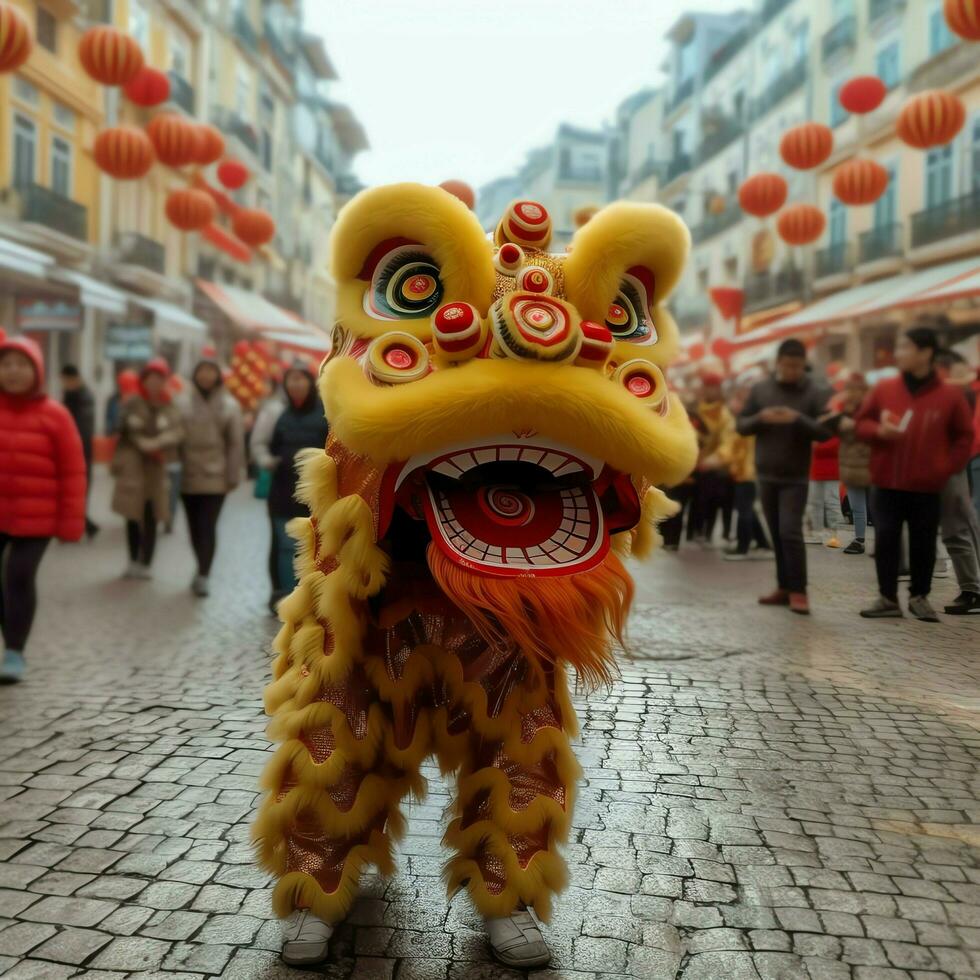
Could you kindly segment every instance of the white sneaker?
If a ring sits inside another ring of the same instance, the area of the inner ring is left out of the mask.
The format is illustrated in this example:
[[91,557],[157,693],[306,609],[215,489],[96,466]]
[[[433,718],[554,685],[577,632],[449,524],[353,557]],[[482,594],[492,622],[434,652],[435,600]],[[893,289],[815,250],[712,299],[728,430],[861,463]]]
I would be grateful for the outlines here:
[[125,579],[148,580],[152,578],[152,573],[149,567],[138,562],[131,561],[128,565],[123,575]]
[[210,594],[208,577],[199,574],[194,577],[191,587],[193,594],[198,597],[206,597]]
[[531,913],[525,909],[517,909],[509,916],[497,918],[486,918],[485,923],[491,948],[494,955],[500,962],[508,966],[524,969],[545,966],[550,962],[551,954]]
[[326,923],[315,916],[308,910],[298,910],[283,922],[283,943],[281,957],[286,964],[298,966],[319,964],[327,959],[329,943],[336,926]]

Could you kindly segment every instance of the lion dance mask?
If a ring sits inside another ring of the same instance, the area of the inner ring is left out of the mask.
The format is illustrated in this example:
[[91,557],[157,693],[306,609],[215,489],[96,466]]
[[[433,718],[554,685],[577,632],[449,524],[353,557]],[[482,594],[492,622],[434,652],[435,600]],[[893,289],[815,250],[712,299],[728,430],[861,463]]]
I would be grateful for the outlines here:
[[319,383],[331,432],[325,450],[309,451],[302,463],[301,493],[312,517],[293,522],[300,584],[281,605],[272,682],[265,693],[270,738],[280,743],[263,776],[264,799],[254,831],[262,864],[278,878],[273,905],[281,917],[303,907],[329,923],[345,917],[365,864],[392,871],[392,846],[403,831],[402,798],[425,793],[419,765],[432,753],[457,783],[445,843],[453,853],[444,873],[451,892],[464,884],[483,916],[506,916],[523,902],[547,920],[552,896],[567,880],[558,847],[568,835],[579,768],[569,744],[577,729],[566,677],[571,667],[586,691],[612,676],[612,642],[621,638],[633,584],[616,553],[643,556],[655,543],[654,521],[671,508],[657,486],[677,482],[692,468],[697,447],[685,413],[661,373],[677,349],[677,329],[662,304],[679,277],[690,244],[687,230],[674,214],[653,204],[616,203],[600,211],[578,230],[566,255],[547,252],[552,221],[541,205],[524,200],[510,206],[490,243],[468,207],[442,189],[405,183],[362,192],[343,209],[332,234],[338,310],[333,349]]

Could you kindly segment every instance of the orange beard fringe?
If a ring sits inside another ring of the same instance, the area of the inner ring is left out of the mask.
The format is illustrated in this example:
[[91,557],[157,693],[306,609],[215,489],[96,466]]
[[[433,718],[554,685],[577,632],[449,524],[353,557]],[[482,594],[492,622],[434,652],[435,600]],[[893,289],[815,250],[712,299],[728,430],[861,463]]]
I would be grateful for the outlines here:
[[623,635],[634,592],[632,578],[611,550],[601,564],[589,571],[563,576],[500,578],[474,573],[452,562],[436,545],[430,543],[427,555],[432,577],[443,592],[466,615],[487,643],[499,647],[517,646],[530,660],[554,664],[563,662],[573,666],[582,685],[589,691],[612,681],[615,671],[612,640],[624,646]]

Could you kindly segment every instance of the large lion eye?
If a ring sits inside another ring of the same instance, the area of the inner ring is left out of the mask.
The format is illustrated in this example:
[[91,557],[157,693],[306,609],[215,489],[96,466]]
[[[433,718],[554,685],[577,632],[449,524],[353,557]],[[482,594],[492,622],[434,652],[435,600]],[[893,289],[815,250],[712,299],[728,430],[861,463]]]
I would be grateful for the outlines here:
[[364,306],[366,313],[378,319],[402,319],[427,318],[441,303],[443,288],[438,267],[431,256],[413,244],[399,246],[386,253],[376,265],[371,277],[370,287],[365,293]]
[[622,279],[619,292],[608,310],[605,323],[616,340],[625,341],[637,344],[655,344],[659,338],[649,307],[648,297],[652,291],[651,284],[644,281],[650,277],[646,270],[632,269]]

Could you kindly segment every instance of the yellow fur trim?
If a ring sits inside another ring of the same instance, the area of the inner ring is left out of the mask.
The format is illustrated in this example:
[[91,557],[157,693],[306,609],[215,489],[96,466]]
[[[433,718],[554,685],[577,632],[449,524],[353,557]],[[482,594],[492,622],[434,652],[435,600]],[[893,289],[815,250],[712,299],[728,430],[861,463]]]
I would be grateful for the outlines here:
[[697,457],[695,433],[680,402],[672,396],[667,416],[660,415],[599,372],[586,368],[496,360],[471,361],[451,370],[439,371],[413,384],[381,388],[369,382],[358,362],[341,356],[325,366],[320,385],[334,433],[351,450],[371,458],[379,467],[417,453],[441,449],[458,441],[462,432],[471,440],[529,428],[605,460],[615,468],[655,484],[671,484],[688,475]]
[[374,864],[382,875],[390,875],[394,869],[390,843],[384,834],[373,830],[367,844],[356,845],[348,854],[337,890],[330,893],[324,892],[314,878],[302,872],[291,872],[280,879],[273,892],[272,904],[275,915],[281,918],[287,917],[296,909],[306,908],[323,921],[334,923],[342,921],[348,914],[355,898],[361,873],[366,865]]
[[297,455],[297,468],[299,472],[299,479],[296,495],[297,499],[307,505],[312,515],[319,520],[337,499],[337,474],[335,461],[321,448],[303,449]]
[[643,497],[641,519],[631,533],[631,555],[639,560],[648,557],[660,543],[658,524],[679,511],[679,505],[658,488],[650,487]]
[[605,207],[574,235],[570,254],[565,262],[566,295],[576,306],[583,318],[602,323],[619,290],[622,279],[630,267],[639,266],[649,269],[655,277],[653,315],[659,338],[658,343],[649,347],[626,344],[616,345],[632,352],[630,356],[646,356],[663,367],[675,356],[678,340],[676,326],[661,305],[679,280],[690,249],[690,235],[682,220],[673,212],[659,205],[620,201]]
[[[330,251],[333,277],[337,284],[338,321],[357,336],[373,337],[389,331],[392,323],[371,318],[363,309],[363,295],[370,284],[356,278],[373,249],[388,239],[401,237],[415,241],[433,257],[440,270],[445,300],[469,302],[484,314],[489,306],[495,280],[491,246],[474,214],[461,202],[438,188],[409,183],[403,183],[370,189],[360,193],[342,209],[332,230]],[[399,328],[427,340],[431,331],[429,318],[399,321]]]

